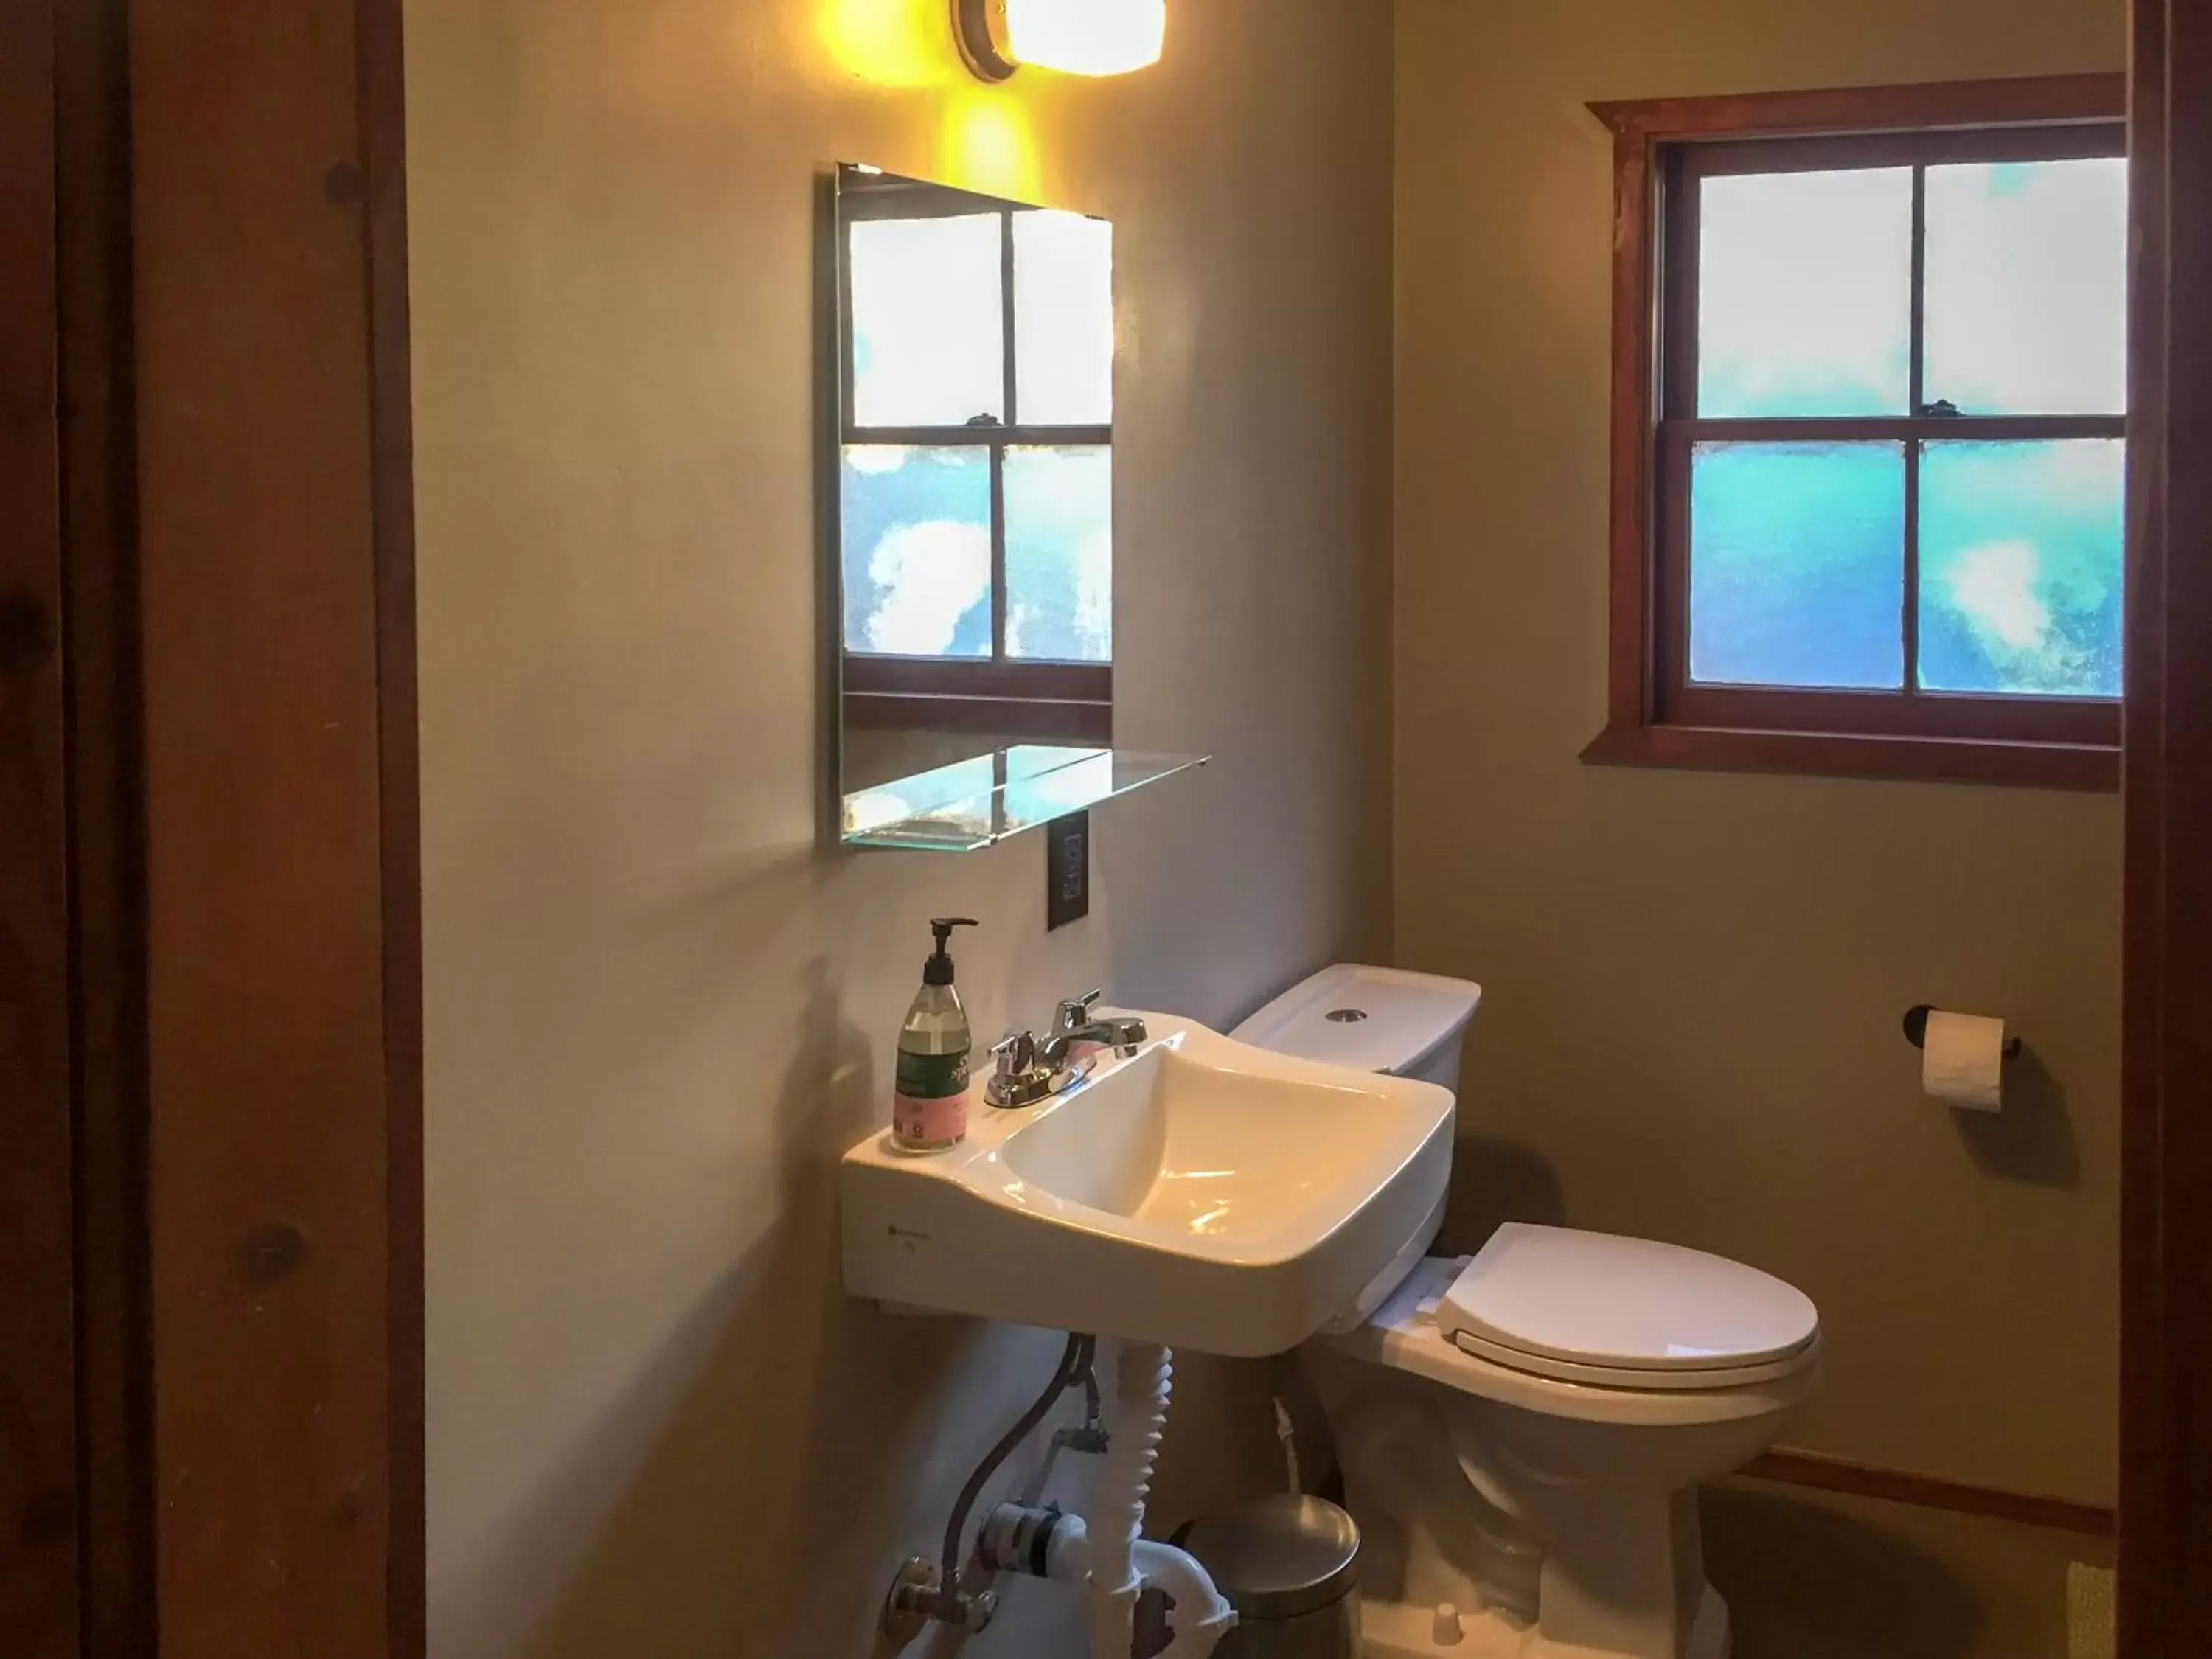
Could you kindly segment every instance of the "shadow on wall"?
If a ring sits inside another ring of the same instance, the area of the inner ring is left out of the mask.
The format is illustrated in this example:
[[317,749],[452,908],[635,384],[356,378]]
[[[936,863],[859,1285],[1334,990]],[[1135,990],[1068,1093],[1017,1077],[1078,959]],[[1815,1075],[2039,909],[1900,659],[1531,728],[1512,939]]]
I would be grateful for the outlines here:
[[1782,1495],[1731,1487],[1705,1492],[1700,1515],[1709,1573],[1732,1610],[1737,1659],[1966,1659],[1978,1655],[1987,1615],[1976,1595],[1942,1563],[1905,1540],[1850,1516]]
[[1462,1134],[1455,1145],[1445,1223],[1431,1253],[1443,1255],[1470,1255],[1479,1251],[1500,1224],[1509,1221],[1551,1225],[1565,1225],[1566,1205],[1559,1177],[1550,1162],[1527,1146],[1494,1138]]
[[[1979,1172],[1992,1178],[2062,1191],[2079,1190],[2083,1175],[2080,1145],[2065,1085],[2030,1047],[2007,1066],[2004,1110],[1997,1115],[1957,1109],[1951,1113],[1958,1134]],[[1463,1133],[1456,1144],[1446,1223],[1434,1249],[1439,1255],[1472,1255],[1506,1221],[1566,1225],[1568,1206],[1554,1166],[1537,1151],[1515,1141]]]
[[[935,1549],[960,1483],[1053,1370],[1060,1334],[969,1320],[897,1317],[844,1295],[840,1272],[837,1164],[845,1149],[883,1124],[889,1079],[855,1001],[886,1006],[911,991],[904,973],[812,927],[817,908],[860,914],[872,891],[848,885],[835,907],[810,905],[800,895],[840,856],[811,852],[735,870],[647,918],[655,933],[679,927],[678,972],[647,983],[644,1006],[604,1009],[602,1024],[632,1035],[613,1059],[590,1043],[572,1055],[553,1037],[556,1066],[630,1068],[646,1038],[779,1058],[780,1073],[735,1075],[720,1085],[726,1103],[687,1103],[684,1113],[742,1121],[745,1158],[764,1160],[768,1180],[735,1184],[724,1215],[699,1214],[696,1182],[668,1225],[750,1241],[664,1323],[657,1342],[620,1352],[620,1389],[561,1425],[557,1462],[503,1510],[502,1524],[466,1557],[447,1547],[431,1614],[434,1659],[878,1659],[880,1598],[899,1559]],[[1265,1367],[1178,1354],[1175,1407],[1154,1491],[1157,1531],[1244,1498],[1279,1464]],[[980,1650],[1018,1655],[1058,1652],[1079,1632],[1080,1603],[1058,1587],[1006,1582],[1001,1612]],[[988,1496],[1042,1492],[1079,1510],[1097,1460],[1049,1457],[1041,1434],[1011,1461]],[[1021,946],[999,976],[1018,988],[1062,983],[1049,946]],[[514,1361],[471,1386],[525,1401],[553,1382]],[[732,995],[729,916],[744,917],[745,962],[781,982]],[[593,1273],[591,1235],[534,1272],[557,1296],[556,1272]],[[719,1046],[689,1022],[760,1018],[769,1022]],[[587,1331],[604,1280],[579,1285],[573,1317]],[[904,1650],[904,1659],[930,1659],[959,1640],[940,1630]],[[466,1445],[449,1445],[443,1475],[459,1486],[471,1474]],[[593,1072],[562,1084],[580,1099],[599,1094]],[[592,1226],[591,1176],[580,1174],[581,1225]],[[891,884],[900,873],[888,863],[866,877]],[[638,1191],[635,1170],[618,1180],[626,1201]],[[495,1472],[507,1447],[485,1449]]]
[[2069,1191],[2078,1189],[2082,1176],[2080,1148],[2064,1085],[2051,1072],[2033,1048],[2027,1048],[2005,1066],[2003,1112],[1996,1115],[1962,1110],[1953,1112],[1959,1134],[1978,1170],[1988,1176],[2020,1183]]
[[[844,1014],[828,962],[810,963],[797,1053],[772,1107],[783,1156],[777,1222],[674,1334],[605,1422],[601,1440],[582,1447],[476,1583],[499,1585],[559,1579],[553,1600],[513,1651],[519,1659],[592,1659],[638,1650],[639,1631],[652,1628],[651,1652],[661,1658],[864,1653],[876,1618],[873,1598],[893,1557],[874,1532],[909,1505],[892,1488],[929,1475],[929,1457],[886,1457],[886,1449],[929,1444],[922,1416],[949,1386],[977,1337],[964,1322],[892,1319],[842,1296],[836,1211],[837,1159],[878,1118],[870,1043]],[[591,1525],[582,1559],[562,1564],[580,1521],[610,1490],[622,1496]],[[469,1626],[467,1609],[439,1610],[441,1626]]]

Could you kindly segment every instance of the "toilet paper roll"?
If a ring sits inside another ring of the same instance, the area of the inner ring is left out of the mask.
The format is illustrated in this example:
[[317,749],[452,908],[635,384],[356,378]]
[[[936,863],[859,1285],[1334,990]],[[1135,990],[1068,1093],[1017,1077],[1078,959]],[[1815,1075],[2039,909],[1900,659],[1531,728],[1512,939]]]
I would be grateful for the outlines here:
[[1960,1109],[1993,1113],[2002,1110],[2002,1066],[2006,1034],[2002,1019],[1938,1011],[1929,1014],[1923,1051],[1923,1089],[1929,1096]]

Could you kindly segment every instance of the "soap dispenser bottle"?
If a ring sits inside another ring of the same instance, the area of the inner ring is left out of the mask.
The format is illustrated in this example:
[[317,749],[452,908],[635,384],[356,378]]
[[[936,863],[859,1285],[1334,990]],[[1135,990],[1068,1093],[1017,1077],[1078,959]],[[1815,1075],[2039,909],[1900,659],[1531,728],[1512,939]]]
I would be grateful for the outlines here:
[[936,947],[924,966],[923,983],[907,1015],[898,1040],[892,1133],[894,1146],[904,1152],[939,1152],[958,1144],[967,1136],[972,1040],[969,1021],[955,986],[955,963],[947,949],[954,929],[978,926],[971,918],[937,918],[931,922]]

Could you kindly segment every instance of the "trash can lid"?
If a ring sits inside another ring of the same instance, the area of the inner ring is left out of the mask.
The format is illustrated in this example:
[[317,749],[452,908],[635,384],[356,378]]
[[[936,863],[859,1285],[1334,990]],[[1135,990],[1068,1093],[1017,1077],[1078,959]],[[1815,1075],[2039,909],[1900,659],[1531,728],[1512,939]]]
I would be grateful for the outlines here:
[[1358,1528],[1350,1516],[1336,1505],[1311,1496],[1278,1494],[1251,1502],[1224,1515],[1202,1520],[1189,1528],[1182,1546],[1205,1566],[1218,1589],[1242,1617],[1257,1620],[1285,1620],[1329,1607],[1350,1593],[1356,1585],[1360,1541]]

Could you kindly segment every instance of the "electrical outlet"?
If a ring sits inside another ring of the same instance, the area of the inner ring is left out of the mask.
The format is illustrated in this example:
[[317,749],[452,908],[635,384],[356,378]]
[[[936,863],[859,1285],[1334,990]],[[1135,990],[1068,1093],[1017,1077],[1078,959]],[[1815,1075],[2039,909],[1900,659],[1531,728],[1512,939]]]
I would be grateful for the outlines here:
[[1051,822],[1046,829],[1048,879],[1048,931],[1053,931],[1088,916],[1090,909],[1090,818],[1086,811]]

